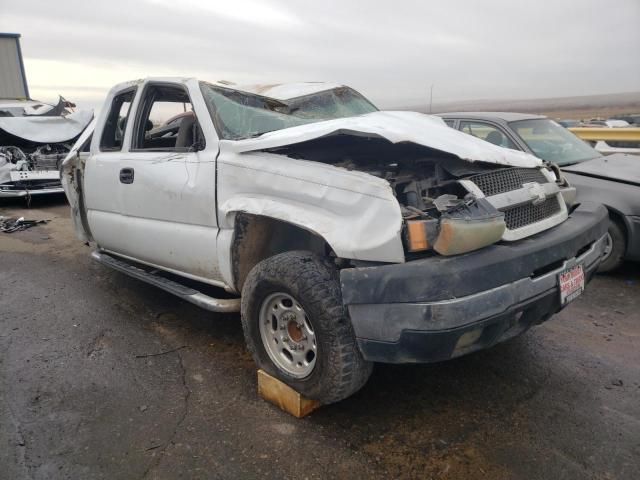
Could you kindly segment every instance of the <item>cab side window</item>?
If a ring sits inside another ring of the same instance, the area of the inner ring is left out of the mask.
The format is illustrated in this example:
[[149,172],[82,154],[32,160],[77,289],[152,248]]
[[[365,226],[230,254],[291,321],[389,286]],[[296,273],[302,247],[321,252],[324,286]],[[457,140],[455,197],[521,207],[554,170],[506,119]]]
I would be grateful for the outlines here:
[[204,138],[198,124],[190,99],[186,90],[178,86],[157,84],[146,86],[136,119],[132,149],[138,151],[195,151],[204,149]]
[[497,127],[487,123],[481,122],[465,121],[461,121],[459,129],[465,133],[469,134],[493,144],[503,147],[513,149],[518,149],[518,147]]
[[104,128],[100,143],[100,151],[120,151],[122,148],[124,135],[131,107],[136,92],[135,88],[121,93],[115,96],[112,102]]

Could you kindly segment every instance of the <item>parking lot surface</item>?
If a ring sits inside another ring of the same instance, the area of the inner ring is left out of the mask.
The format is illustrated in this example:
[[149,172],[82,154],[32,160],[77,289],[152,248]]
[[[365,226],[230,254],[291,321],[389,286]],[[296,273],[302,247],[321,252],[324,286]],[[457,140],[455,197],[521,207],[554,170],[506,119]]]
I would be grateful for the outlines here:
[[545,324],[490,350],[436,365],[377,365],[365,389],[345,401],[321,409],[299,421],[261,400],[256,394],[256,371],[245,348],[238,315],[214,315],[89,260],[90,249],[75,238],[64,197],[37,200],[28,210],[21,201],[0,203],[0,215],[52,220],[46,225],[0,237],[0,479],[23,479],[326,478],[550,479],[635,479],[640,471],[640,265],[630,264],[614,275],[597,277],[588,287],[585,294]]

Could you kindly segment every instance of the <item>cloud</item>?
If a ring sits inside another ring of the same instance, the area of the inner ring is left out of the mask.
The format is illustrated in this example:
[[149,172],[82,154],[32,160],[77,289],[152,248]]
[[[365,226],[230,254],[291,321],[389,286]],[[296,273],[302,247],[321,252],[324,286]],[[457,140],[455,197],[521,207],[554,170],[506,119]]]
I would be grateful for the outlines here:
[[153,75],[189,75],[211,80],[225,79],[245,83],[312,80],[335,81],[351,85],[383,107],[426,104],[430,84],[434,84],[434,102],[488,98],[527,98],[635,91],[640,83],[640,57],[636,54],[640,39],[640,2],[636,0],[617,0],[614,8],[604,8],[599,0],[539,2],[522,3],[505,0],[430,2],[415,0],[381,1],[336,0],[314,1],[242,0],[232,1],[112,0],[108,3],[68,0],[64,2],[0,0],[0,31],[21,32],[28,78],[33,95],[50,95],[59,88],[65,97],[97,105],[112,83]]
[[291,12],[267,2],[260,2],[249,0],[234,0],[223,4],[206,0],[183,0],[179,2],[172,0],[145,0],[152,6],[160,5],[171,10],[183,12],[189,10],[196,14],[200,11],[212,16],[222,19],[229,19],[233,21],[248,23],[266,28],[279,29],[294,27],[298,28],[304,26],[299,18]]

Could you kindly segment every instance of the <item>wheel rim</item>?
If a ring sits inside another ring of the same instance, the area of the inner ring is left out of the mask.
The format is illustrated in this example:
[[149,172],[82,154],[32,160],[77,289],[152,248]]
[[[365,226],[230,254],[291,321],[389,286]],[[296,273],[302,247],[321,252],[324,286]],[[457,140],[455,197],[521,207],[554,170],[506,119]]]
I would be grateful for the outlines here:
[[314,329],[306,313],[298,301],[290,295],[285,293],[273,293],[265,298],[261,306],[259,316],[259,326],[262,343],[268,355],[275,365],[288,374],[296,378],[304,378],[311,374],[316,363],[317,355],[317,344]]
[[605,246],[602,258],[601,259],[602,262],[606,261],[609,257],[610,256],[613,249],[613,240],[609,232],[608,231],[605,237]]

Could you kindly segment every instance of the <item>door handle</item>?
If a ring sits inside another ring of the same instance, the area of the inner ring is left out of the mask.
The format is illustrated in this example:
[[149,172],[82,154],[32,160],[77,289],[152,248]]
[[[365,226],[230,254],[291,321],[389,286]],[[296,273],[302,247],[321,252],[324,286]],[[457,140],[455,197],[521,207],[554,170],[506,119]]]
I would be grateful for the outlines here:
[[119,177],[121,183],[125,184],[129,184],[133,183],[134,179],[134,169],[132,168],[124,168],[120,170]]

